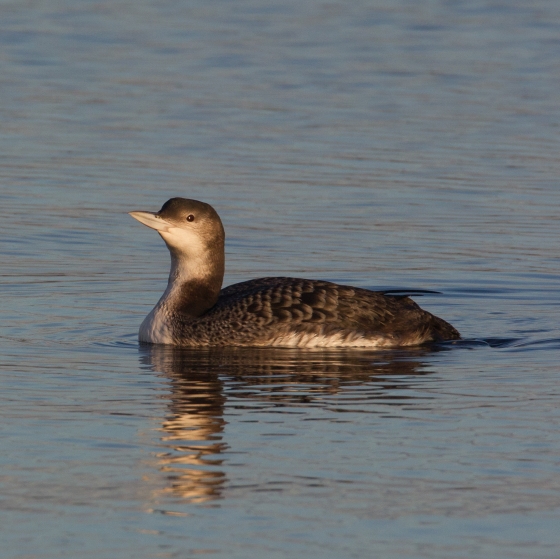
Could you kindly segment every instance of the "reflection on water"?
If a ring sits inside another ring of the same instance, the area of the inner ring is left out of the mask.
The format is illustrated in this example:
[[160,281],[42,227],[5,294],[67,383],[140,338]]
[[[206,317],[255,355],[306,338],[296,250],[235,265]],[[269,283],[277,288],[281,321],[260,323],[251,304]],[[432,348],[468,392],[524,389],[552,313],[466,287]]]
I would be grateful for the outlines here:
[[167,377],[171,388],[168,414],[162,423],[161,443],[167,449],[157,455],[161,471],[166,475],[168,486],[164,491],[189,502],[201,503],[220,498],[228,478],[221,467],[224,463],[223,453],[230,448],[224,437],[226,403],[238,410],[251,410],[272,407],[279,411],[283,408],[321,406],[336,412],[352,411],[371,412],[370,404],[374,401],[392,405],[406,403],[410,406],[412,397],[403,392],[412,388],[417,377],[428,374],[421,358],[430,351],[425,348],[388,352],[356,352],[340,350],[309,350],[234,348],[194,350],[160,346],[141,346],[141,362]]
[[224,422],[223,416],[225,397],[223,393],[223,384],[216,373],[207,372],[204,368],[198,369],[194,359],[189,360],[183,352],[155,346],[146,351],[141,361],[152,366],[155,371],[164,373],[169,379],[171,387],[169,414],[162,423],[162,443],[167,450],[158,454],[161,471],[165,473],[169,482],[169,486],[166,491],[190,501],[199,503],[219,498],[226,479],[225,473],[218,469],[223,460],[220,455],[228,446],[223,440]]

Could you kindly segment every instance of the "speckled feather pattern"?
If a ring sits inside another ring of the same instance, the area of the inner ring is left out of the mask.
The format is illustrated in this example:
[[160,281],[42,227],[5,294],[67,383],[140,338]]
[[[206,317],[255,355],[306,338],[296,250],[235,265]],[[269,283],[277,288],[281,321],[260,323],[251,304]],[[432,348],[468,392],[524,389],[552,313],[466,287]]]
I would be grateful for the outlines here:
[[415,345],[430,341],[460,338],[459,334],[451,325],[422,309],[408,297],[397,297],[359,288],[340,285],[325,281],[280,277],[255,279],[223,288],[216,304],[196,319],[179,315],[170,316],[172,343],[181,346],[260,346],[315,347],[382,347]]
[[279,277],[255,279],[221,289],[225,262],[225,233],[220,217],[212,206],[200,201],[173,197],[156,213],[140,211],[129,212],[131,216],[159,233],[170,251],[171,267],[167,288],[156,305],[142,323],[139,330],[139,341],[188,347],[220,346],[295,347],[384,347],[416,345],[431,341],[458,339],[460,335],[451,325],[423,310],[410,299],[324,281]]

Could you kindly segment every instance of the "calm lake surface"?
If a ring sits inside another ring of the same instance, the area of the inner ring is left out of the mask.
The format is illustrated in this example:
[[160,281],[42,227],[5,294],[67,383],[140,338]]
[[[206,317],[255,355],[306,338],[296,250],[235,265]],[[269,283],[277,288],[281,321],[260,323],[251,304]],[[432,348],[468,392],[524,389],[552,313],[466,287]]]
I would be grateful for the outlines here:
[[[0,330],[2,558],[292,558],[557,558],[560,547],[560,5],[559,1],[259,1],[47,1],[0,3],[0,203],[0,284],[2,304]],[[169,256],[159,236],[125,215],[132,209],[157,210],[171,196],[192,197],[215,205],[228,233],[226,284],[266,275],[290,275],[331,280],[369,288],[435,291],[414,298],[425,308],[454,324],[465,338],[458,343],[396,351],[190,350],[138,346],[137,329],[166,286]]]

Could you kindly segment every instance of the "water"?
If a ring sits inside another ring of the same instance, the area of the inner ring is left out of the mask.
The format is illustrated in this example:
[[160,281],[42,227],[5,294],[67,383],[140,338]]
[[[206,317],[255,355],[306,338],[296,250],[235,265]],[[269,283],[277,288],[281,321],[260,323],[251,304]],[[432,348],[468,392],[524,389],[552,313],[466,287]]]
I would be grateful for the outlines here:
[[[2,558],[250,557],[557,558],[560,513],[559,244],[560,5],[555,1],[517,2],[185,2],[181,1],[1,3],[0,251],[1,255],[1,461]],[[459,328],[465,340],[437,347],[390,351],[180,350],[138,347],[136,329],[164,289],[169,258],[158,236],[125,215],[132,209],[156,210],[174,194],[214,203],[223,218],[227,235],[227,284],[263,275],[286,274],[344,282],[369,288],[431,290],[415,300]]]

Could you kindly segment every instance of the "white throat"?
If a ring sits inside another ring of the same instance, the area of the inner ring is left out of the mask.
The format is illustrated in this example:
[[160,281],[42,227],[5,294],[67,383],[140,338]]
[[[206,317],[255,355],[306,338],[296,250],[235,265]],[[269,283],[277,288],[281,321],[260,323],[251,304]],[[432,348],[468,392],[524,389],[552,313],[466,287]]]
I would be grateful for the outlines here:
[[171,228],[168,232],[159,232],[166,243],[171,255],[171,266],[167,287],[156,305],[142,323],[139,330],[139,338],[141,342],[168,344],[175,344],[180,320],[185,320],[192,303],[193,317],[198,314],[200,307],[204,310],[204,301],[209,301],[208,307],[214,304],[220,289],[223,276],[223,254],[221,260],[215,260],[199,237],[180,228]]

